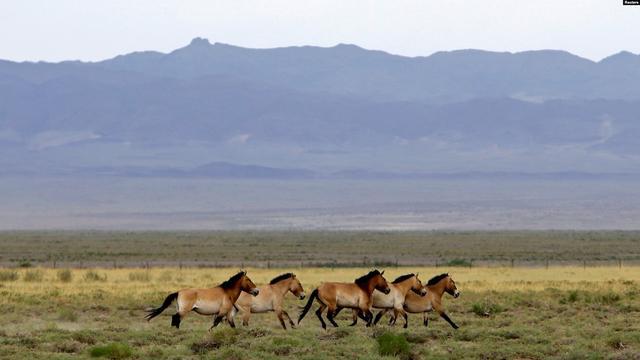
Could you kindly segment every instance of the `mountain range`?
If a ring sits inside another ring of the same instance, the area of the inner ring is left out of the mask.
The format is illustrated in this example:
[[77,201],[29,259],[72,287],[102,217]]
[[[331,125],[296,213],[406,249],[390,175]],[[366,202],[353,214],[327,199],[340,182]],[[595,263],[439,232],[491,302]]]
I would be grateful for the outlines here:
[[61,63],[0,61],[0,174],[113,174],[124,175],[298,178],[344,174],[374,177],[378,174],[501,173],[640,173],[640,56],[625,51],[596,62],[562,51],[550,50],[503,53],[475,50],[440,52],[424,57],[405,57],[343,44],[328,48],[307,46],[270,49],[248,49],[195,38],[189,45],[166,54],[152,51],[136,52],[97,62],[66,61]]

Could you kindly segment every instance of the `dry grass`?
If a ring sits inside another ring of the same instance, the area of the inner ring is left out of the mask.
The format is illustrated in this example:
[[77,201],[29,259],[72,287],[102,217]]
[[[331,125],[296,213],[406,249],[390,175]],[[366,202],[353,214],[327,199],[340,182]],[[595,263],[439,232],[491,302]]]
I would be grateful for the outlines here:
[[[423,280],[447,270],[454,277],[463,295],[457,300],[445,295],[445,305],[452,319],[461,326],[457,331],[433,315],[429,329],[422,326],[421,316],[411,314],[409,329],[392,328],[389,336],[384,325],[369,330],[361,325],[354,328],[345,327],[351,314],[343,312],[338,320],[342,327],[322,332],[314,316],[306,317],[298,329],[284,332],[273,314],[253,315],[249,328],[230,329],[224,325],[208,333],[211,317],[189,315],[179,331],[169,326],[172,307],[152,322],[143,321],[146,308],[159,305],[168,293],[184,287],[213,286],[234,274],[239,269],[227,268],[76,269],[71,269],[70,279],[60,279],[56,269],[17,269],[18,280],[0,282],[0,305],[6,312],[0,319],[0,353],[8,359],[44,359],[117,353],[120,358],[200,358],[243,359],[285,358],[296,359],[378,359],[390,337],[401,357],[416,358],[566,359],[599,358],[624,359],[638,357],[640,350],[640,267],[590,267],[512,268],[401,268],[386,268],[387,279],[416,270]],[[261,269],[249,268],[248,275],[260,285],[283,272],[294,271],[308,292],[321,281],[351,281],[370,268]],[[301,303],[288,295],[286,307],[294,318]],[[38,271],[42,281],[24,281],[27,271]],[[103,281],[86,281],[85,277],[88,272],[98,273]]]

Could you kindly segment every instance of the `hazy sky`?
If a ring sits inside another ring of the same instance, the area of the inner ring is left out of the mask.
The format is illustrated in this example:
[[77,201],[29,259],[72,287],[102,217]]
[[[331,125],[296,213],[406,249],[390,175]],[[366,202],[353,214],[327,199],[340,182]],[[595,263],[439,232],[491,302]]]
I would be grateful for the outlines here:
[[330,0],[316,1],[294,0],[288,1],[136,0],[0,0],[0,58],[15,60],[43,60],[56,61],[66,59],[98,60],[137,50],[157,50],[165,52],[183,46],[196,36],[205,37],[212,42],[220,42],[249,47],[273,47],[297,45],[331,46],[340,43],[352,43],[370,49],[379,49],[402,55],[428,55],[436,51],[466,48],[475,48],[500,51],[517,51],[535,49],[562,49],[596,60],[622,50],[640,53],[640,6],[622,6],[622,0],[559,1],[555,0],[505,0],[483,1],[456,0],[380,1]]

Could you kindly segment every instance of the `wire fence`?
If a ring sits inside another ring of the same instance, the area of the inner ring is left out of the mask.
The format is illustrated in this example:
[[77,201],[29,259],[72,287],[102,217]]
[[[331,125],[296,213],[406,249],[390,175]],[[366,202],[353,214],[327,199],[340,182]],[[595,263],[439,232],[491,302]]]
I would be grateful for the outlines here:
[[451,259],[436,259],[420,261],[411,261],[396,259],[378,259],[365,257],[361,260],[337,261],[317,260],[273,260],[267,259],[251,260],[190,261],[154,260],[145,261],[133,260],[89,261],[72,261],[56,260],[31,262],[26,260],[15,262],[7,262],[0,264],[4,268],[25,268],[34,267],[57,268],[162,268],[170,267],[179,268],[260,268],[268,269],[273,268],[361,268],[365,267],[386,268],[402,267],[467,268],[481,267],[516,268],[582,267],[586,268],[597,267],[611,267],[640,266],[640,258],[580,259],[464,259],[459,258]]

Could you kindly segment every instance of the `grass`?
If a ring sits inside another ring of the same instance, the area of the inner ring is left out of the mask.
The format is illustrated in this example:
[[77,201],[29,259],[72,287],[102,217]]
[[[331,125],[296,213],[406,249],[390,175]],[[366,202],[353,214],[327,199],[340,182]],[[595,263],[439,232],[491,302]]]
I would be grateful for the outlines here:
[[[315,315],[311,313],[295,330],[283,331],[274,314],[253,314],[249,327],[230,328],[224,324],[210,332],[211,317],[192,314],[185,318],[179,330],[169,327],[173,306],[151,322],[144,321],[145,309],[160,305],[168,293],[184,287],[208,287],[225,280],[238,269],[231,268],[69,269],[70,281],[58,281],[59,269],[38,268],[3,270],[14,272],[17,279],[0,283],[0,305],[5,311],[0,320],[0,349],[3,359],[42,359],[75,357],[163,359],[191,358],[240,359],[355,359],[377,359],[383,356],[408,359],[434,358],[439,359],[483,358],[488,359],[580,359],[589,358],[622,359],[637,358],[640,350],[640,267],[575,267],[539,268],[435,268],[431,267],[387,268],[385,274],[389,279],[410,272],[419,272],[424,279],[448,270],[462,292],[457,300],[445,294],[444,305],[450,316],[461,328],[455,331],[443,320],[431,313],[429,327],[422,326],[422,315],[410,314],[408,329],[383,325],[368,329],[361,323],[355,327],[349,327],[351,313],[344,311],[337,320],[341,327],[321,330]],[[263,284],[282,272],[295,271],[308,293],[322,281],[350,281],[370,268],[296,268],[248,269],[248,274],[257,284]],[[303,302],[288,294],[285,307],[294,319]],[[41,281],[25,281],[26,272],[41,273]],[[87,272],[97,274],[100,281],[85,281]],[[148,273],[149,280],[139,281],[133,274]]]
[[70,269],[62,269],[57,272],[57,280],[63,282],[70,282],[72,279],[72,273]]
[[13,270],[0,270],[0,282],[14,281],[18,280],[18,272]]
[[387,331],[377,337],[376,339],[378,346],[378,353],[383,356],[394,356],[398,357],[402,359],[406,359],[410,358],[410,345],[409,343],[403,334],[397,334]]
[[112,343],[107,345],[101,346],[96,346],[90,349],[90,355],[93,357],[104,357],[110,359],[125,359],[131,357],[133,353],[129,345],[121,343]]

